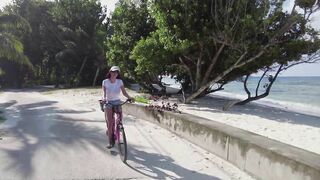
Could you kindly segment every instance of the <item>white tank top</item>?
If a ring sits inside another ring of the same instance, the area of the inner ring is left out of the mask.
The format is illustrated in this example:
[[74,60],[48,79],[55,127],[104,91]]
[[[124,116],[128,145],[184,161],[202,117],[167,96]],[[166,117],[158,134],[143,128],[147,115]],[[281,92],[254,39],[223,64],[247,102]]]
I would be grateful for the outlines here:
[[104,81],[103,79],[102,86],[106,88],[106,97],[107,101],[120,100],[120,96],[121,86],[123,86],[123,81],[120,79],[115,79],[117,80],[113,83],[110,83],[112,82],[108,79],[105,79]]

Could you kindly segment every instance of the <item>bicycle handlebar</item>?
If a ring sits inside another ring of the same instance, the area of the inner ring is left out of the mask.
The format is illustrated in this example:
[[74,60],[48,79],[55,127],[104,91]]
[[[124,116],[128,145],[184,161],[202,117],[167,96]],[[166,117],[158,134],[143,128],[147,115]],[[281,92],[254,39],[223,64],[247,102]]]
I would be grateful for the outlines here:
[[134,101],[131,99],[125,99],[127,100],[122,103],[117,105],[109,104],[107,101],[99,100],[100,104],[101,103],[107,104],[113,106],[121,106],[127,103],[127,102],[131,102],[130,103]]

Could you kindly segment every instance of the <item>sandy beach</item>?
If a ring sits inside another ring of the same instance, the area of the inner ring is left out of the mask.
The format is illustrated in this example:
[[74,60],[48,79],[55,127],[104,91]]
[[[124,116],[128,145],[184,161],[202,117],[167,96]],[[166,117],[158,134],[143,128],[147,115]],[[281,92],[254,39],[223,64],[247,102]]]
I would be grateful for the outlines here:
[[223,105],[231,100],[217,96],[212,96],[210,97],[206,97],[196,100],[193,105],[188,104],[188,105],[181,104],[180,109],[181,111],[219,122],[255,133],[266,137],[272,139],[303,149],[319,154],[320,154],[320,117],[302,114],[294,112],[282,110],[277,108],[265,106],[253,103],[242,106],[233,106],[227,111],[222,110]]
[[[227,111],[222,110],[223,105],[229,102],[229,98],[218,96],[208,96],[196,100],[191,104],[183,104],[179,103],[179,110],[183,113],[188,113],[239,128],[285,143],[315,153],[320,154],[320,116],[314,116],[283,110],[278,108],[270,107],[253,103],[242,106],[233,106]],[[62,90],[49,92],[45,92],[59,99],[63,99],[67,97],[72,101],[69,102],[77,102],[85,104],[94,108],[98,108],[98,100],[101,96],[101,88],[88,89],[80,88],[79,89],[69,90]],[[132,97],[138,95],[137,91],[127,90]],[[177,98],[171,97],[167,101],[177,102]]]

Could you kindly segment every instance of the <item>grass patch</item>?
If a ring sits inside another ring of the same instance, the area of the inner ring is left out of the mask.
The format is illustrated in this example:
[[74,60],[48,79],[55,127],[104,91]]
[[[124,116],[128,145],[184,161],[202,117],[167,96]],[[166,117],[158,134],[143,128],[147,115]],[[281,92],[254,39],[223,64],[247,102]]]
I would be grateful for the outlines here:
[[147,104],[149,104],[149,99],[145,98],[147,97],[141,96],[135,96],[134,98],[136,102]]

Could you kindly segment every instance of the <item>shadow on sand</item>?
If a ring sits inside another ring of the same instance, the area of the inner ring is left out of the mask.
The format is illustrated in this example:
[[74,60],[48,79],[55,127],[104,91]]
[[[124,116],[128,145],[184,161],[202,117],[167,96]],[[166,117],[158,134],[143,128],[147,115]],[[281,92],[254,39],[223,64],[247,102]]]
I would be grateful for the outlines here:
[[187,109],[199,111],[204,111],[216,113],[221,113],[242,114],[253,115],[270,120],[295,124],[308,125],[314,127],[320,127],[320,117],[293,112],[279,109],[278,108],[268,107],[254,103],[250,103],[245,105],[235,105],[228,110],[230,111],[222,111],[223,106],[231,100],[218,97],[207,96],[197,100],[191,105]]

